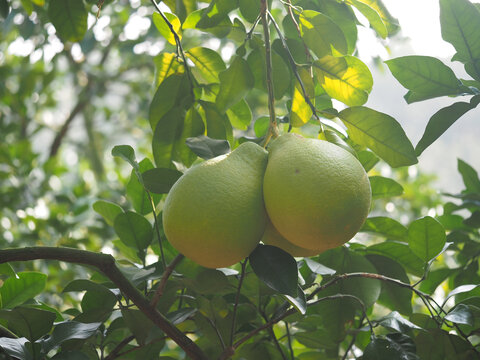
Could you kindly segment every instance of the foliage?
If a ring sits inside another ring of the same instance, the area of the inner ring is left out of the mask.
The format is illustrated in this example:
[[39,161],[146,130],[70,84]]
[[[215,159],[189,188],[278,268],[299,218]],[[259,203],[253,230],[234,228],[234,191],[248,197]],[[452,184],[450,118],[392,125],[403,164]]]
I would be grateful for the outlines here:
[[[374,83],[369,68],[356,56],[357,26],[368,25],[379,39],[394,38],[399,26],[380,0],[266,1],[239,0],[167,1],[161,5],[122,0],[0,0],[0,130],[5,140],[0,145],[0,245],[0,336],[1,358],[44,359],[216,359],[351,359],[474,359],[479,357],[480,281],[480,181],[476,170],[460,159],[457,165],[466,189],[458,194],[444,194],[450,200],[445,203],[431,191],[427,175],[408,176],[419,155],[459,118],[479,104],[480,74],[480,7],[465,0],[440,0],[442,35],[458,52],[452,60],[462,62],[471,80],[459,79],[450,68],[434,57],[410,56],[385,61],[393,74],[408,91],[405,100],[410,103],[441,96],[470,96],[469,102],[458,102],[435,113],[415,149],[395,118],[365,106]],[[228,152],[247,140],[267,145],[271,138],[290,131],[329,141],[354,153],[369,174],[375,204],[360,233],[349,244],[311,258],[294,258],[277,248],[260,244],[246,260],[229,268],[205,269],[178,254],[165,239],[161,221],[164,196],[185,170],[201,161]],[[383,176],[382,168],[391,170],[391,178]]]

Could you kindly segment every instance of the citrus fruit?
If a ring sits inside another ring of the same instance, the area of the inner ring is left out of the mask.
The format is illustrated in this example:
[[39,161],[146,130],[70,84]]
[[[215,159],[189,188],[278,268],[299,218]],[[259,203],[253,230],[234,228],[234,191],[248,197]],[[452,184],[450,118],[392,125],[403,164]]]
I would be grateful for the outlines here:
[[363,224],[369,211],[371,200],[371,189],[367,174],[361,164],[352,154],[338,146],[322,140],[309,139],[293,134],[285,134],[274,140],[269,147],[269,157],[263,187],[266,210],[274,226],[282,236],[295,245],[308,249],[314,249],[322,251],[342,245],[353,237]]
[[261,147],[251,142],[245,142],[229,154],[210,159],[189,169],[173,186],[166,199],[163,211],[163,225],[167,239],[178,251],[198,264],[210,268],[226,267],[235,264],[250,254],[257,245],[264,231],[266,222],[266,214],[263,201],[262,188],[263,177],[267,162],[267,152]]
[[264,244],[268,245],[272,245],[280,248],[291,255],[295,257],[307,257],[314,256],[320,253],[320,250],[316,250],[306,249],[295,245],[283,237],[275,228],[272,224],[271,221],[267,221],[267,225],[265,231],[261,240]]

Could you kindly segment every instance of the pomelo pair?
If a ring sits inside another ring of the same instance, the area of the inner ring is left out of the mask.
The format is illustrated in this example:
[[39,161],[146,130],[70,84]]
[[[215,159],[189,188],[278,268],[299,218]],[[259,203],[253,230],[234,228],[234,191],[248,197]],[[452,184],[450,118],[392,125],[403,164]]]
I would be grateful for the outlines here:
[[322,140],[308,139],[292,134],[285,134],[273,141],[267,151],[252,142],[244,143],[229,154],[211,159],[189,169],[172,188],[166,199],[163,212],[163,223],[166,237],[176,249],[187,257],[203,266],[213,268],[230,266],[247,257],[260,241],[280,247],[294,256],[311,256],[340,245],[350,240],[363,224],[370,206],[371,192],[367,175],[362,166],[354,156],[342,148]]

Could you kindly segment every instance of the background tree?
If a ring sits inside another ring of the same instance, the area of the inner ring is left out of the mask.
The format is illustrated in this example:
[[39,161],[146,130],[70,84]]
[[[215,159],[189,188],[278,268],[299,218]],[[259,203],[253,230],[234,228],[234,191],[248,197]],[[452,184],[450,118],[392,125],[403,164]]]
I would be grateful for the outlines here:
[[[430,178],[424,174],[409,176],[407,168],[462,115],[479,104],[480,13],[477,5],[465,0],[440,0],[442,35],[458,52],[452,60],[462,62],[470,79],[459,79],[449,67],[434,57],[408,56],[385,61],[392,73],[408,91],[405,100],[410,103],[441,96],[469,97],[434,113],[415,149],[394,117],[364,106],[374,83],[369,68],[356,55],[358,19],[374,30],[380,40],[396,36],[398,25],[380,0],[264,1],[235,0],[144,2],[136,1],[0,0],[2,19],[0,26],[0,132],[4,138],[0,146],[0,178],[1,274],[0,345],[3,358],[51,359],[217,359],[478,359],[480,306],[479,273],[480,181],[476,171],[464,161],[457,162],[466,190],[441,198],[429,188]],[[265,145],[273,138],[288,131],[327,140],[354,153],[369,174],[375,204],[360,233],[347,245],[310,258],[294,258],[262,244],[244,261],[227,269],[204,269],[177,253],[164,238],[161,219],[164,196],[185,169],[204,159],[228,152],[246,140]],[[380,167],[392,167],[392,178],[381,176]],[[430,209],[440,209],[438,217],[427,216]]]

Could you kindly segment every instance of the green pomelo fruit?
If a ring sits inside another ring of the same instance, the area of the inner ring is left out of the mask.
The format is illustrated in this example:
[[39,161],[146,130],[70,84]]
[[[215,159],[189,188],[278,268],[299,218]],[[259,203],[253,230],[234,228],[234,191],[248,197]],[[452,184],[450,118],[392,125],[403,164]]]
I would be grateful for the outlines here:
[[198,264],[210,268],[226,267],[235,264],[249,255],[259,243],[265,228],[266,218],[262,192],[262,184],[268,156],[266,150],[251,142],[246,142],[229,154],[210,159],[188,170],[173,186],[166,199],[163,212],[163,225],[167,239],[178,251]]
[[322,250],[316,250],[306,249],[295,245],[283,237],[275,228],[270,221],[268,221],[264,234],[261,240],[264,244],[268,245],[272,245],[280,248],[294,257],[307,257],[314,256],[320,253]]
[[277,231],[293,244],[308,249],[314,249],[322,251],[342,245],[353,237],[361,227],[367,217],[371,202],[371,189],[367,174],[360,163],[352,154],[338,146],[322,140],[309,139],[293,134],[286,134],[273,141],[269,148],[269,159],[264,178],[264,199],[268,215]]

